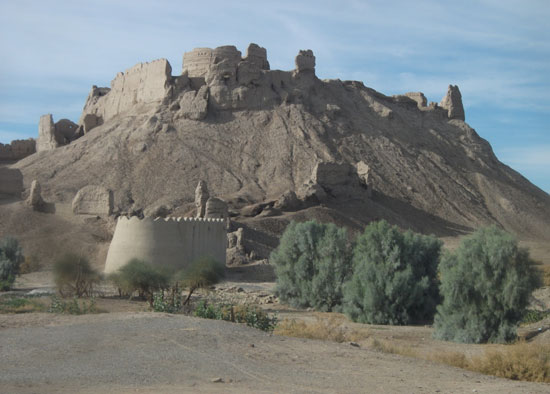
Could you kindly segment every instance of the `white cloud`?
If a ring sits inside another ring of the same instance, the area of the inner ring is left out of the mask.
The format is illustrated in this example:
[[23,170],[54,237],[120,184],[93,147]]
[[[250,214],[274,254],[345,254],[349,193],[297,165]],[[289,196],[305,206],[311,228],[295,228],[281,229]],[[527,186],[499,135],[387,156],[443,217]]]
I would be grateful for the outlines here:
[[550,172],[550,145],[541,145],[539,146],[513,147],[508,147],[500,149],[496,152],[500,160],[516,168],[522,169],[533,168],[539,168],[547,172]]

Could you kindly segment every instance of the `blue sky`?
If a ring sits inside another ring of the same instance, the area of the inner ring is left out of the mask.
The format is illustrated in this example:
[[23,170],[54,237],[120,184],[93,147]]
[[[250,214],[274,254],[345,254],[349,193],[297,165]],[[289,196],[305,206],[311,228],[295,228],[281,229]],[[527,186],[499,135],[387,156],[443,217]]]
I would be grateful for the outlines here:
[[42,114],[52,113],[55,120],[63,118],[78,119],[91,85],[108,86],[116,74],[138,63],[164,57],[170,61],[175,76],[180,73],[183,52],[202,46],[213,47],[232,44],[244,52],[251,41],[267,48],[271,69],[294,69],[294,58],[299,49],[312,49],[316,56],[318,77],[362,81],[368,86],[388,95],[421,90],[430,100],[440,102],[449,84],[458,84],[462,93],[467,122],[483,137],[490,142],[499,159],[521,173],[546,192],[550,191],[550,30],[547,26],[550,16],[550,4],[547,0],[409,1],[236,1],[154,1],[126,0],[50,1],[0,0],[0,142],[37,136],[37,121]]

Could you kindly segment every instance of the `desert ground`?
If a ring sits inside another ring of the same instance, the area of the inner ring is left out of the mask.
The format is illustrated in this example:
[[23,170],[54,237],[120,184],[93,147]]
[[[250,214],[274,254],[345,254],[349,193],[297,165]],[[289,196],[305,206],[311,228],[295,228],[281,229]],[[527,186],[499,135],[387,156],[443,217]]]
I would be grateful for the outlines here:
[[[239,324],[180,315],[150,312],[146,301],[119,299],[108,286],[101,288],[105,296],[97,298],[97,306],[103,313],[76,316],[45,313],[0,314],[1,393],[160,393],[202,392],[261,393],[344,393],[384,392],[399,393],[547,393],[549,384],[521,382],[489,376],[419,358],[437,354],[461,352],[469,356],[483,353],[486,349],[504,345],[466,345],[434,340],[430,326],[386,326],[366,325],[349,322],[343,315],[293,309],[279,303],[273,295],[274,281],[260,281],[267,276],[267,267],[228,268],[227,280],[208,291],[197,294],[196,299],[206,298],[235,302],[258,303],[269,313],[277,313],[279,320],[292,319],[299,321],[333,321],[342,331],[352,333],[354,340],[341,342],[287,337],[268,333]],[[25,293],[33,289],[45,292],[54,290],[50,271],[22,275],[16,283],[16,292]],[[549,318],[534,325],[520,329],[520,335],[550,326]],[[383,343],[413,357],[387,353],[375,343]],[[531,339],[540,343],[550,343],[549,331]],[[46,304],[49,300],[48,295],[37,299]],[[545,288],[540,293],[547,295],[550,289]]]

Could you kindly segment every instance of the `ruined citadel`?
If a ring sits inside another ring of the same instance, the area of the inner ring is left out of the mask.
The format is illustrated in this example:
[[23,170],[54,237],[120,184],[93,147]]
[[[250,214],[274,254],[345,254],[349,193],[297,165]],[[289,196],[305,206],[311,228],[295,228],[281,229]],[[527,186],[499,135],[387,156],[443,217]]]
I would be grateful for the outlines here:
[[[295,71],[270,70],[266,49],[250,43],[244,58],[234,45],[215,48],[197,48],[183,55],[182,75],[172,76],[172,67],[165,58],[146,63],[140,63],[117,75],[112,81],[110,88],[93,86],[86,100],[83,111],[77,124],[64,118],[55,123],[51,114],[42,116],[39,123],[36,151],[46,151],[68,144],[113,118],[145,105],[158,104],[170,105],[170,109],[175,112],[175,118],[180,117],[199,121],[206,117],[209,109],[249,110],[266,107],[292,98],[284,86],[291,86],[297,82],[301,85],[311,84],[315,74],[315,56],[311,50],[301,50],[295,59]],[[413,103],[422,111],[433,111],[445,113],[449,119],[465,119],[461,95],[457,86],[450,85],[446,94],[439,104],[433,102],[428,105],[426,97],[420,92],[412,92],[383,99],[405,105]],[[382,106],[379,111],[386,116],[391,116],[391,110]],[[328,107],[327,111],[338,111],[333,107]],[[31,147],[24,152],[33,152]],[[0,147],[0,159],[2,156],[2,147]]]
[[[236,47],[198,48],[184,54],[182,72],[172,76],[172,67],[165,58],[136,65],[116,75],[109,87],[92,87],[78,121],[55,120],[50,113],[39,118],[38,139],[0,146],[0,160],[13,163],[0,168],[0,195],[24,200],[37,213],[49,212],[55,204],[69,204],[75,217],[112,223],[109,236],[100,238],[112,240],[108,255],[100,255],[110,272],[130,258],[144,256],[172,265],[188,263],[190,258],[206,251],[228,263],[267,258],[289,220],[323,219],[358,229],[379,217],[421,232],[454,235],[487,223],[497,223],[510,230],[536,237],[547,232],[549,220],[547,196],[497,159],[488,144],[466,123],[461,94],[457,86],[451,84],[440,103],[429,103],[421,91],[387,96],[357,81],[321,80],[315,74],[316,58],[311,50],[298,51],[294,70],[271,70],[265,48],[250,43],[244,56]],[[140,248],[134,248],[129,239],[140,239]],[[172,239],[170,249],[164,239]]]

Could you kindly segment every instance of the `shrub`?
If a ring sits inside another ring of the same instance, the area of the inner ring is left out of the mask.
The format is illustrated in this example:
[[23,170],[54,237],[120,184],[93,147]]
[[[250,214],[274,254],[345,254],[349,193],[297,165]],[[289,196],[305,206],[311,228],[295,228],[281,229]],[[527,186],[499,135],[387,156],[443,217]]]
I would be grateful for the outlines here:
[[185,305],[189,303],[192,293],[198,289],[207,287],[219,282],[224,277],[225,269],[225,265],[208,256],[204,256],[192,262],[187,269],[179,271],[176,275],[176,284],[189,289],[188,295],[183,304]]
[[538,322],[550,316],[550,310],[543,311],[528,309],[527,308],[524,312],[521,322],[521,324],[525,324],[526,325]]
[[93,313],[100,313],[100,310],[96,306],[95,298],[91,298],[89,304],[85,301],[78,302],[77,296],[70,301],[65,301],[61,299],[56,296],[51,296],[51,303],[49,309],[48,307],[48,312],[53,313],[66,314],[79,315]]
[[354,273],[351,279],[345,284],[344,311],[353,321],[376,324],[405,324],[429,321],[433,318],[439,298],[437,275],[437,270],[442,242],[432,236],[425,236],[408,231],[402,234],[396,226],[390,226],[385,220],[367,225],[364,232],[357,240],[353,255]]
[[168,272],[160,268],[147,263],[141,260],[133,258],[116,272],[109,275],[109,279],[114,282],[119,289],[120,294],[126,294],[131,298],[136,291],[140,297],[147,299],[152,307],[153,305],[153,293],[159,291],[166,289],[169,285],[170,281],[170,276]]
[[167,294],[163,291],[153,293],[153,302],[152,307],[155,312],[176,313],[180,311],[182,306],[182,297],[179,291],[172,291]]
[[90,296],[93,294],[93,287],[100,282],[101,278],[100,274],[92,268],[89,261],[86,257],[71,253],[67,253],[55,262],[53,267],[54,279],[57,288],[60,295],[64,297],[73,295],[77,297],[82,297],[83,295]]
[[474,343],[503,342],[514,339],[516,335],[516,327],[523,315],[531,293],[538,284],[538,277],[526,249],[518,248],[517,241],[510,235],[494,226],[477,231],[463,240],[455,252],[445,254],[440,265],[441,291],[444,298],[443,302],[438,308],[434,324],[436,338],[458,342]]
[[33,297],[27,296],[24,297],[11,295],[0,297],[0,313],[13,313],[17,314],[21,313],[40,312],[45,311],[45,306]]
[[313,307],[318,310],[330,311],[339,309],[342,303],[342,286],[351,273],[351,247],[349,243],[346,230],[331,223],[326,224],[309,221],[301,223],[291,222],[283,234],[278,248],[271,253],[270,262],[275,266],[276,280],[276,293],[282,301],[294,307]]
[[14,238],[9,236],[0,240],[0,291],[9,290],[15,281],[15,277],[19,274],[20,266],[24,259],[21,248],[18,241]]
[[271,317],[259,307],[250,305],[218,305],[208,304],[204,301],[199,302],[194,311],[194,315],[197,317],[227,321],[239,323],[244,323],[248,326],[270,332],[274,330],[278,320],[276,316]]

